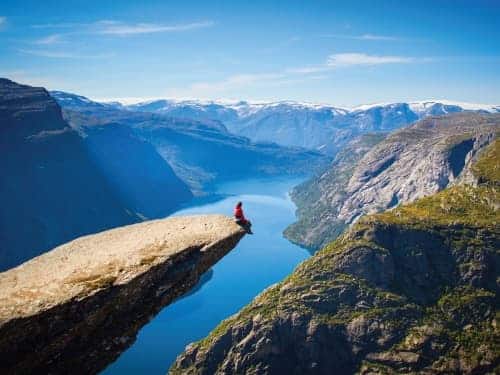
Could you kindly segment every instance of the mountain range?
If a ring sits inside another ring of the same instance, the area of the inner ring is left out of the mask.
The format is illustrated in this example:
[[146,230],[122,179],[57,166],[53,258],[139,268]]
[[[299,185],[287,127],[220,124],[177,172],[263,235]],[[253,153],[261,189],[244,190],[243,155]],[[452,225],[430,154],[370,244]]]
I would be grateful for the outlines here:
[[87,136],[94,134],[96,126],[103,132],[109,131],[111,127],[125,129],[139,139],[152,145],[165,161],[173,168],[175,172],[191,189],[197,196],[210,190],[214,182],[245,177],[258,177],[281,174],[308,174],[327,165],[329,158],[315,151],[302,148],[283,146],[269,142],[253,142],[246,137],[232,134],[223,123],[217,120],[203,119],[197,120],[173,117],[170,115],[125,109],[120,105],[95,102],[77,95],[60,92],[50,92],[63,109],[64,115],[70,125]]
[[254,141],[274,142],[281,145],[302,147],[316,150],[332,156],[355,137],[366,132],[385,132],[397,129],[431,115],[442,115],[459,112],[468,112],[495,113],[500,112],[500,106],[463,103],[447,101],[428,101],[370,104],[349,109],[326,105],[286,101],[265,103],[228,102],[160,99],[126,105],[115,103],[107,103],[108,106],[118,106],[133,111],[140,111],[166,114],[179,118],[203,121],[217,121],[223,123],[229,131],[249,138]]
[[[71,105],[62,94],[49,94],[45,89],[18,84],[7,79],[0,79],[0,148],[5,156],[0,162],[0,203],[3,208],[0,214],[0,269],[10,268],[60,244],[80,236],[147,219],[164,217],[191,200],[193,196],[210,193],[212,186],[217,183],[246,176],[260,177],[270,175],[311,173],[311,166],[324,167],[329,159],[314,151],[253,142],[246,138],[229,133],[223,124],[213,121],[203,122],[173,118],[162,115],[125,110],[112,105],[97,103],[76,95],[80,105]],[[57,102],[69,105],[62,108]]]

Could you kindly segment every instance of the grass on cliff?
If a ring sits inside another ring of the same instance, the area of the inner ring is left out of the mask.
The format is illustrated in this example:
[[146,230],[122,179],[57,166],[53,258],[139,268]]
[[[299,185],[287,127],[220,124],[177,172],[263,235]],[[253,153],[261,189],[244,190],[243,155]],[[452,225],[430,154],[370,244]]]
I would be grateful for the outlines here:
[[480,183],[487,183],[492,184],[497,186],[500,185],[500,138],[497,138],[492,144],[491,146],[487,148],[481,158],[473,165],[472,170],[474,174],[478,179]]
[[480,366],[483,359],[493,360],[491,354],[500,352],[499,333],[499,313],[490,310],[490,306],[494,303],[495,294],[486,290],[469,287],[458,287],[443,294],[436,304],[427,308],[426,312],[418,325],[410,329],[402,340],[391,349],[391,351],[408,351],[421,352],[423,348],[423,343],[430,339],[443,350],[441,357],[432,366],[446,372],[447,362],[451,362],[460,357],[463,365],[475,368]]
[[431,196],[423,198],[411,204],[401,206],[393,210],[369,216],[361,221],[366,224],[377,222],[401,225],[424,225],[428,224],[435,225],[454,225],[461,224],[476,227],[489,227],[498,225],[500,222],[500,194],[499,190],[491,186],[480,186],[476,188],[468,185],[451,187]]

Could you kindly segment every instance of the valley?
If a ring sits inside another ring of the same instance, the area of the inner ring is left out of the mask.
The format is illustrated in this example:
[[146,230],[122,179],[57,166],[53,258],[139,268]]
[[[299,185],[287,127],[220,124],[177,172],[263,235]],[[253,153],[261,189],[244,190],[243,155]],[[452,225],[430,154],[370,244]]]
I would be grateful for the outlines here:
[[[251,179],[221,184],[215,189],[221,197],[217,202],[202,202],[175,212],[173,216],[216,213],[231,213],[235,203],[239,200],[244,201],[246,215],[253,221],[254,236],[244,236],[235,249],[227,255],[213,267],[208,282],[201,281],[200,288],[191,294],[179,299],[163,310],[139,332],[136,342],[102,373],[105,374],[165,373],[178,355],[189,343],[200,339],[209,333],[222,320],[235,313],[249,302],[264,289],[286,277],[298,264],[309,256],[307,251],[287,241],[281,234],[284,228],[295,219],[294,213],[295,207],[286,193],[302,179],[298,178],[267,178],[259,180]],[[140,360],[147,355],[148,361]]]
[[275,0],[159,1],[1,0],[0,21],[0,375],[494,375],[500,371],[500,0],[340,1]]
[[484,150],[471,169],[472,180],[468,183],[447,188],[441,192],[382,213],[365,216],[339,237],[303,263],[283,281],[267,289],[236,314],[222,322],[206,337],[186,347],[170,370],[169,374],[217,374],[250,373],[330,374],[332,370],[347,374],[448,373],[496,373],[500,364],[498,354],[498,333],[499,216],[499,169],[500,143],[498,139]]
[[[166,373],[220,374],[245,373],[326,373],[335,364],[343,374],[357,371],[372,372],[382,367],[392,370],[451,369],[469,372],[496,367],[493,340],[486,327],[494,324],[492,295],[497,295],[491,276],[497,274],[496,179],[498,136],[500,129],[499,107],[432,102],[380,104],[348,109],[292,102],[253,104],[162,100],[132,105],[95,101],[73,94],[30,87],[3,78],[0,82],[1,146],[10,155],[1,162],[4,172],[0,181],[4,209],[1,219],[0,265],[6,270],[78,237],[134,223],[143,229],[154,219],[216,213],[230,216],[236,201],[243,201],[256,235],[244,237],[233,251],[225,255],[238,241],[223,248],[216,260],[204,261],[195,277],[188,276],[161,301],[151,295],[157,289],[171,288],[168,276],[163,287],[148,281],[148,294],[149,308],[135,308],[120,325],[99,320],[106,329],[92,341],[75,343],[76,358],[58,361],[61,370],[81,360],[87,371],[109,374]],[[484,312],[476,328],[485,351],[480,364],[471,354],[478,347],[470,346],[456,353],[457,331],[472,323],[468,318]],[[442,299],[452,299],[464,293],[474,310],[463,314],[461,301],[455,308],[460,324],[435,316]],[[439,351],[429,352],[405,342],[425,330],[425,343],[446,342]],[[98,293],[110,293],[120,286],[113,281],[97,287]],[[44,369],[57,346],[53,346],[35,366]],[[5,346],[9,346],[16,327],[6,314],[8,337]],[[117,292],[116,317],[124,313],[121,294]],[[432,320],[435,330],[419,324],[422,319]],[[475,223],[467,219],[478,215],[480,209],[485,217]],[[458,355],[463,360],[460,368],[449,359]],[[85,362],[96,355],[96,350],[104,350],[98,361]],[[112,299],[101,301],[104,311],[111,307]],[[398,276],[395,270],[403,269],[406,276]],[[54,334],[50,329],[41,342]],[[31,366],[28,358],[19,366]],[[9,271],[0,274],[9,281]]]

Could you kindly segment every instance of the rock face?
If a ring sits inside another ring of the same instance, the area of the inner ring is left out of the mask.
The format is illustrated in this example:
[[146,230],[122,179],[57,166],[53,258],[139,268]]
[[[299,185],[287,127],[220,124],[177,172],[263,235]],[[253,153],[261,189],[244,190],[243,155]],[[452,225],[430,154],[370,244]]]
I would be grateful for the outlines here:
[[479,151],[489,144],[500,129],[500,114],[464,113],[439,117],[430,117],[420,121],[409,127],[395,132],[388,136],[382,142],[380,134],[367,135],[350,143],[346,149],[339,153],[331,166],[326,172],[294,189],[292,197],[298,207],[299,220],[285,230],[285,235],[293,241],[312,249],[318,249],[334,239],[347,227],[363,215],[382,211],[435,193],[463,179],[469,178],[471,165]]
[[452,186],[436,194],[386,212],[364,217],[339,238],[299,266],[287,279],[265,291],[237,314],[223,322],[205,339],[187,347],[171,368],[170,374],[333,374],[460,373],[473,374],[498,372],[500,331],[499,326],[500,218],[500,139],[481,153],[479,160],[471,167],[471,184]]
[[103,174],[92,161],[80,136],[63,120],[60,107],[49,95],[45,89],[21,85],[5,79],[0,79],[0,150],[2,154],[0,161],[0,260],[0,270],[5,270],[60,244],[82,235],[132,223],[140,220],[115,193]]
[[3,374],[56,373],[96,373],[112,361],[134,341],[137,331],[163,307],[192,288],[203,273],[233,248],[244,235],[244,231],[228,217],[217,215],[177,217],[131,225],[76,239],[4,273],[0,273],[0,369]]
[[170,165],[157,151],[151,144],[141,139],[129,128],[114,124],[109,124],[105,126],[93,126],[86,129],[82,138],[91,159],[102,172],[105,178],[115,193],[127,206],[130,210],[143,218],[152,219],[164,217],[176,210],[181,204],[189,201],[193,196],[188,185],[178,177]]

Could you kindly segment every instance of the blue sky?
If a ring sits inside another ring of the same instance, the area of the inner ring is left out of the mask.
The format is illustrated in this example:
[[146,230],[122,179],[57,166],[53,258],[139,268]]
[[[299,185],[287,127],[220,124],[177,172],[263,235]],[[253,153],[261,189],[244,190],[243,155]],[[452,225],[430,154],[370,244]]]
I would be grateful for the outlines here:
[[442,99],[500,105],[500,1],[461,0],[407,1],[109,1],[20,1],[2,0],[0,7],[0,75],[22,82],[73,92],[95,98],[150,98],[165,97],[210,99],[291,100],[328,103],[344,106],[375,102]]

